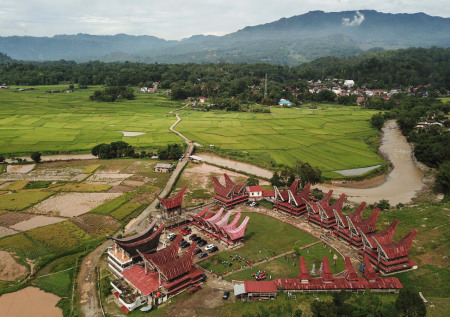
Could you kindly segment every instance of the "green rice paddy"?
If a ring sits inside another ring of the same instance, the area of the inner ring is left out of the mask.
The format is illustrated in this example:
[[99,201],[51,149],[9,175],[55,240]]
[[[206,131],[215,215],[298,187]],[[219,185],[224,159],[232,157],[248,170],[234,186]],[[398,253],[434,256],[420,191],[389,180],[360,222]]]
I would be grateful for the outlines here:
[[330,172],[336,170],[372,166],[383,162],[376,152],[366,143],[366,139],[377,136],[377,132],[370,126],[370,118],[375,112],[353,107],[333,107],[323,106],[316,110],[287,108],[272,108],[270,114],[248,113],[203,112],[181,111],[182,122],[176,128],[190,139],[206,146],[214,144],[218,151],[237,159],[251,162],[255,164],[271,168],[279,164],[292,165],[298,160],[317,166],[324,172]]
[[[4,90],[0,91],[0,154],[17,154],[38,151],[45,153],[89,152],[92,147],[100,143],[108,143],[122,140],[137,147],[152,148],[170,143],[180,142],[180,139],[168,131],[169,126],[175,121],[174,115],[168,115],[169,111],[179,107],[179,103],[169,101],[159,95],[141,94],[136,94],[136,100],[113,103],[89,102],[89,96],[100,87],[67,93],[46,94],[45,91],[53,88],[65,90],[66,86],[54,87],[40,86],[37,90],[20,92]],[[124,137],[120,131],[135,132],[142,132],[146,134],[130,137]]]
[[[276,169],[279,164],[292,165],[298,160],[317,166],[323,171],[325,176],[336,176],[334,170],[357,168],[380,164],[384,161],[366,141],[377,136],[377,132],[370,125],[370,117],[376,112],[354,107],[343,107],[335,105],[322,105],[317,109],[313,110],[306,108],[271,108],[271,114],[214,111],[204,112],[187,109],[180,111],[182,120],[176,129],[190,139],[206,146],[214,144],[219,154],[269,168]],[[153,149],[169,143],[182,143],[181,139],[167,129],[175,120],[174,115],[168,112],[179,107],[181,103],[171,101],[159,95],[145,94],[136,94],[136,100],[113,103],[91,102],[88,98],[98,87],[67,93],[46,94],[45,91],[54,88],[67,88],[42,86],[33,91],[0,91],[0,154],[22,154],[38,151],[45,153],[89,152],[96,144],[122,140],[142,149]],[[146,133],[138,136],[123,136],[121,131]]]

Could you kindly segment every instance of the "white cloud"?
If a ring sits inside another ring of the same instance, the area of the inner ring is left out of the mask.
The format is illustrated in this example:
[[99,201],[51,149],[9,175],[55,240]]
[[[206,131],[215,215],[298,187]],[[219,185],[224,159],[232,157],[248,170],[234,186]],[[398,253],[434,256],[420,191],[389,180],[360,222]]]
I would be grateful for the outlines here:
[[364,15],[358,11],[357,10],[356,15],[353,16],[353,20],[350,20],[350,18],[343,18],[342,20],[342,24],[348,26],[358,26],[363,22],[365,18]]

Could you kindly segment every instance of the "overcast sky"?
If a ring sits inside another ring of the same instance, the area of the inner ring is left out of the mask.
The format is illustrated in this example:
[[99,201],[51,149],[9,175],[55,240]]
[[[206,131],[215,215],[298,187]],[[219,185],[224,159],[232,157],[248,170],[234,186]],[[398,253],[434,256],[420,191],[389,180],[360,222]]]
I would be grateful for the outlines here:
[[170,40],[177,40],[197,34],[207,34],[222,35],[236,31],[246,26],[256,25],[275,21],[283,17],[289,17],[302,14],[312,10],[319,10],[330,12],[364,9],[371,9],[387,13],[410,13],[423,12],[433,16],[450,17],[450,6],[448,0],[335,0],[167,0],[157,1],[127,0],[0,0],[0,36],[22,35],[37,36],[52,36],[58,34],[71,34],[84,33],[100,35],[111,35],[121,33],[133,35],[151,35]]

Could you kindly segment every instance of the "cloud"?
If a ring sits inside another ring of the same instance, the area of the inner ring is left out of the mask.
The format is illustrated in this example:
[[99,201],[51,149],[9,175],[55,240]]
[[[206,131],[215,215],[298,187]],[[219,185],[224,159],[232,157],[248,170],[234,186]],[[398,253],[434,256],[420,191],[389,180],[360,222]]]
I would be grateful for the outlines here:
[[362,14],[358,11],[356,11],[356,16],[355,14],[352,21],[350,21],[350,18],[343,18],[342,20],[342,24],[348,26],[359,26],[363,22],[365,18],[363,14]]

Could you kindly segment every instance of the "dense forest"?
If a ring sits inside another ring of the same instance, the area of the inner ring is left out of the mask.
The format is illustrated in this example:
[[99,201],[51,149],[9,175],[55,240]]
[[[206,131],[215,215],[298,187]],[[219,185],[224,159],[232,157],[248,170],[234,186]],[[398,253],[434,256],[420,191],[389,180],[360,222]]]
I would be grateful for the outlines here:
[[4,54],[0,54],[0,82],[9,85],[37,85],[56,84],[68,82],[81,85],[132,86],[150,86],[154,82],[159,82],[161,88],[170,89],[172,84],[177,84],[191,95],[199,92],[201,86],[206,86],[210,89],[215,89],[219,83],[221,89],[235,95],[240,93],[239,86],[259,85],[267,72],[270,89],[279,90],[285,86],[302,88],[305,84],[298,79],[313,80],[330,78],[353,79],[358,86],[362,87],[384,89],[406,87],[429,83],[441,90],[450,90],[450,48],[412,48],[410,49],[368,53],[361,56],[346,58],[324,57],[308,63],[293,67],[268,64],[229,64],[225,63],[209,64],[149,64],[124,62],[106,63],[97,61],[82,63],[62,60],[54,62],[23,62],[13,61]]

